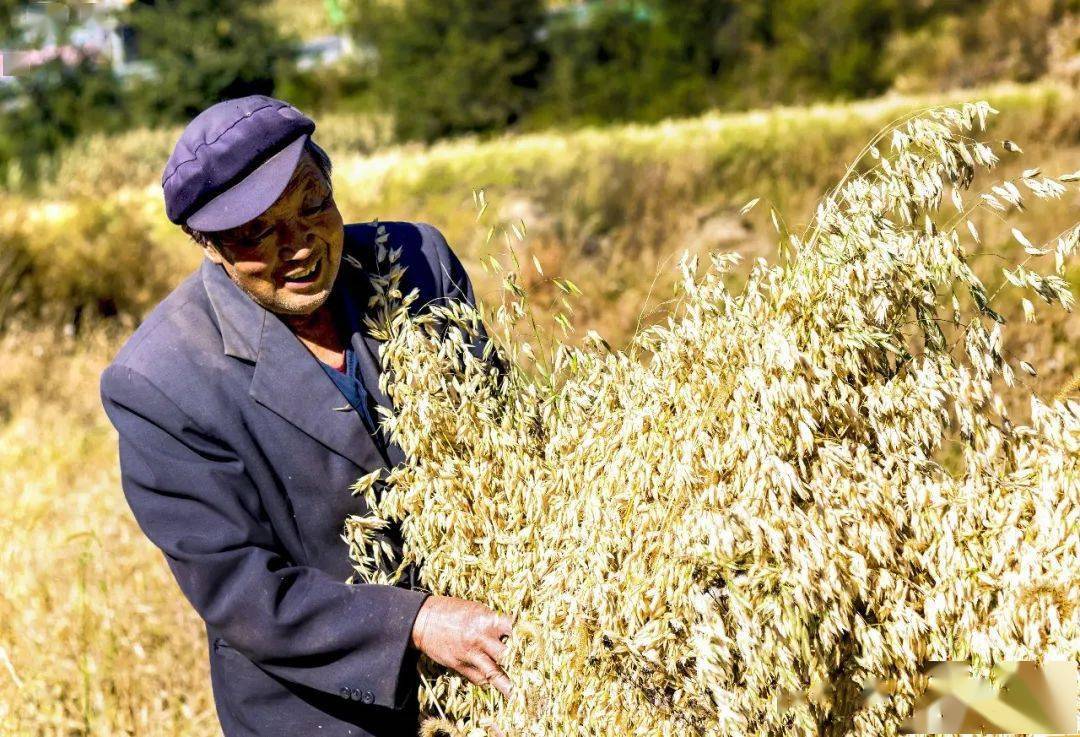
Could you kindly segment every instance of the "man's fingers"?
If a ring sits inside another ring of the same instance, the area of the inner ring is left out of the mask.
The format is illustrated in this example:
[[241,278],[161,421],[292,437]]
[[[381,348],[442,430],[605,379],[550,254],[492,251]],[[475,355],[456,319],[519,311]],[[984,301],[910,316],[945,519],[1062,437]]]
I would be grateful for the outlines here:
[[509,678],[495,660],[485,653],[479,652],[476,660],[466,666],[468,672],[464,670],[459,671],[473,683],[479,685],[490,685],[509,699],[512,689],[512,684]]
[[490,685],[500,692],[503,696],[509,698],[512,690],[512,683],[501,667],[497,663],[494,659],[485,658],[486,662],[477,665],[477,667],[484,675],[484,682]]
[[462,668],[459,673],[464,676],[472,683],[476,685],[490,685],[501,693],[504,697],[509,698],[512,692],[513,686],[507,675],[500,670],[493,669],[486,672],[470,666]]
[[505,697],[509,699],[510,698],[513,686],[508,676],[500,671],[500,673],[489,681],[491,686],[495,688]]
[[[511,693],[512,683],[499,664],[505,657],[507,649],[506,641],[511,634],[514,620],[479,603],[450,597],[432,597],[431,623],[425,624],[418,615],[418,622],[414,626],[414,635],[423,635],[417,640],[426,646],[430,640],[432,645],[421,650],[440,663],[452,668],[471,682],[478,685],[489,684],[507,697]],[[436,614],[444,615],[440,621]]]
[[510,617],[503,615],[499,615],[494,622],[493,631],[494,629],[493,635],[496,639],[500,639],[510,636],[512,630],[513,622]]
[[472,683],[476,685],[484,685],[488,683],[488,679],[485,673],[473,665],[464,664],[454,669]]
[[495,663],[500,664],[508,647],[500,640],[488,637],[482,641],[481,645],[484,651]]

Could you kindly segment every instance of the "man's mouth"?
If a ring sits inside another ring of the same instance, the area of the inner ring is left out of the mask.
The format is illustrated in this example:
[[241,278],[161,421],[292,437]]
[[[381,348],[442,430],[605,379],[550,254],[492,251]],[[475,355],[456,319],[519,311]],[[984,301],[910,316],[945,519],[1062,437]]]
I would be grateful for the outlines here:
[[317,258],[307,265],[303,267],[296,269],[285,275],[284,279],[288,283],[297,283],[301,284],[313,282],[317,279],[321,271],[322,259]]

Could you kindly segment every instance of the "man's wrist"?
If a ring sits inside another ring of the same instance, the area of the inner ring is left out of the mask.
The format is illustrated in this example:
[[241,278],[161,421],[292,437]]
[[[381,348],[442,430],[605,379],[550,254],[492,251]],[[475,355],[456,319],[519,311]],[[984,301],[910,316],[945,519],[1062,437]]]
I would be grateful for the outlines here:
[[428,596],[424,600],[419,609],[411,630],[410,643],[414,649],[422,651],[422,644],[424,639],[424,635],[430,619],[430,611],[429,604],[434,596]]

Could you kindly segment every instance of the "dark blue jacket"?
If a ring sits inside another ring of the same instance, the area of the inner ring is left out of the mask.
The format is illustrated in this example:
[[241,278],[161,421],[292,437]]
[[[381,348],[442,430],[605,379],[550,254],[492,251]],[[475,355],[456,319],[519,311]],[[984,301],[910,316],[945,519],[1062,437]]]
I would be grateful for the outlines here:
[[[416,733],[416,652],[409,647],[411,628],[425,594],[406,587],[346,583],[353,570],[342,535],[345,516],[365,512],[365,504],[348,489],[362,474],[402,461],[401,449],[390,444],[385,458],[357,412],[351,409],[334,383],[286,325],[237,287],[219,265],[206,261],[158,305],[126,343],[100,378],[104,408],[118,432],[122,488],[139,526],[164,555],[183,593],[205,621],[215,702],[225,737],[406,735]],[[388,222],[391,244],[402,247],[404,293],[415,285],[421,294],[415,308],[435,299],[475,299],[466,272],[437,229],[422,223]],[[347,289],[357,305],[366,305],[369,288],[366,272],[374,267],[374,223],[345,225],[344,254],[334,289]],[[391,406],[378,387],[377,342],[362,332],[351,335],[367,387],[379,404]]]

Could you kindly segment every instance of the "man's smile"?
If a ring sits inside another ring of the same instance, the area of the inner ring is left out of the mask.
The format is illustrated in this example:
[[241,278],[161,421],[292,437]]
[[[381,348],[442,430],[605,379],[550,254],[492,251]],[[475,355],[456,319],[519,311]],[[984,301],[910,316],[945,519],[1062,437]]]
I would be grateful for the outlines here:
[[316,260],[300,270],[296,270],[285,276],[287,281],[301,281],[308,280],[311,275],[315,273],[321,261]]
[[282,280],[286,288],[294,285],[300,287],[309,285],[318,281],[323,273],[323,267],[326,260],[325,255],[325,249],[319,253],[311,257],[303,264],[290,270],[283,275]]

